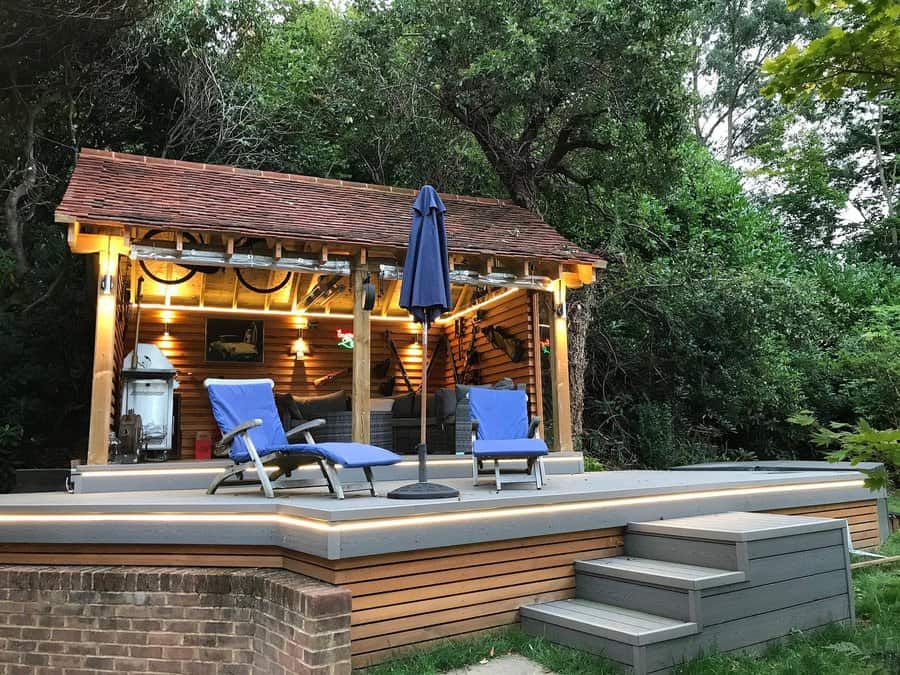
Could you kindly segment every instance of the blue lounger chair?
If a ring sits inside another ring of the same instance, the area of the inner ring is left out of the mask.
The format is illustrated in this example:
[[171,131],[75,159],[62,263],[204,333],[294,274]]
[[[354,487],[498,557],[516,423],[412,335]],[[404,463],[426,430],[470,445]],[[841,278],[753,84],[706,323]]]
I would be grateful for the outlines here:
[[[478,486],[480,475],[492,473],[483,468],[484,462],[493,460],[493,472],[497,491],[502,490],[502,483],[514,483],[533,482],[538,490],[542,488],[545,478],[542,458],[548,454],[546,443],[536,435],[540,419],[534,416],[529,424],[527,409],[527,393],[523,390],[501,390],[473,387],[468,394],[473,424],[473,482]],[[500,459],[522,459],[526,461],[526,478],[504,476],[500,468]]]
[[[305,422],[287,432],[283,429],[276,407],[273,392],[274,382],[270,379],[231,380],[227,379],[205,379],[204,384],[208,393],[215,419],[223,435],[219,445],[227,447],[234,464],[212,482],[207,492],[212,495],[221,485],[260,484],[266,497],[274,498],[273,482],[283,475],[289,477],[293,469],[317,462],[331,492],[339,499],[343,499],[345,490],[342,486],[336,467],[363,468],[371,495],[376,496],[371,467],[391,465],[401,461],[401,457],[383,448],[359,443],[328,442],[316,444],[309,430],[325,425],[325,420],[318,419]],[[246,480],[241,477],[250,469],[255,469],[257,480]],[[278,487],[303,487],[302,481],[295,481]],[[301,435],[306,443],[294,444],[290,440]],[[266,466],[276,468],[270,476],[266,470]],[[234,481],[227,481],[235,475],[239,479]]]

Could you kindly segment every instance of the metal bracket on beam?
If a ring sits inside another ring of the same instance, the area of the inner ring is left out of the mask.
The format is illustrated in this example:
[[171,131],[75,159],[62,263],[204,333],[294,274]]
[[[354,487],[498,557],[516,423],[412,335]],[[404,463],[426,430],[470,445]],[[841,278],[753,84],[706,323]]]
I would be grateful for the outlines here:
[[[285,256],[280,258],[237,252],[231,253],[184,246],[180,253],[173,248],[156,244],[132,243],[131,254],[135,259],[215,267],[234,267],[349,276],[351,271],[350,257],[331,255],[325,263],[316,258]],[[451,283],[463,285],[529,289],[547,291],[552,280],[548,277],[532,275],[523,276],[508,272],[494,272],[486,274],[474,270],[454,269],[450,274]],[[387,280],[399,280],[402,276],[402,268],[398,265],[379,263],[374,259],[370,259],[368,267]]]

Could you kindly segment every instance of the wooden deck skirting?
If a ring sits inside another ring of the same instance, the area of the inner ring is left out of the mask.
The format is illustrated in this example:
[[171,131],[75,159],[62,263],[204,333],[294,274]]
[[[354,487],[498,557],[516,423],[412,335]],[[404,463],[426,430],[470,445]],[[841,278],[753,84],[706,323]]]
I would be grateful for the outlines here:
[[[350,589],[352,596],[352,647],[354,668],[383,662],[415,646],[420,647],[436,640],[466,635],[518,622],[518,606],[573,597],[575,586],[574,561],[622,555],[624,527],[387,554],[331,561],[275,547],[216,546],[0,544],[0,564],[181,566],[282,568]],[[872,548],[880,543],[877,506],[874,500],[773,510],[777,513],[848,519],[855,548]]]

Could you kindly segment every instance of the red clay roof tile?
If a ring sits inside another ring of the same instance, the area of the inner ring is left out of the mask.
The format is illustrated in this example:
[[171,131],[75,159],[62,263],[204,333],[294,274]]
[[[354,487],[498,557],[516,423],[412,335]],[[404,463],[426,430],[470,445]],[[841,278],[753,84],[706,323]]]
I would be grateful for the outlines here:
[[[406,248],[414,190],[393,187],[132,155],[86,148],[82,150],[57,214],[57,219],[121,223],[127,225],[323,241]],[[454,252],[504,255],[588,263],[599,263],[600,257],[579,249],[536,215],[507,201],[478,197],[440,195],[447,204],[446,223],[449,249]]]

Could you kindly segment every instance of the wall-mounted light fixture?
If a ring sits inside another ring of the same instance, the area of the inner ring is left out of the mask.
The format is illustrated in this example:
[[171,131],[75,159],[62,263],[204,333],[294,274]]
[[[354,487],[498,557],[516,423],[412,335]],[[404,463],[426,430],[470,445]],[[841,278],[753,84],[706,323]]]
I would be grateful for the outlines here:
[[303,361],[309,354],[309,350],[308,345],[303,335],[303,329],[299,329],[297,338],[292,345],[291,352],[297,361]]
[[566,318],[567,314],[566,293],[566,289],[564,280],[560,279],[555,282],[554,294],[554,310],[557,317],[562,318]]
[[304,335],[304,331],[308,328],[309,323],[306,317],[298,317],[296,322],[298,333],[297,337],[291,345],[290,353],[294,355],[297,361],[303,361],[309,354],[309,347]]
[[104,261],[101,255],[101,261],[104,265],[103,273],[100,279],[100,290],[105,295],[110,295],[113,293],[115,284],[114,277],[115,265],[117,265],[117,254],[115,257],[112,252],[111,237],[107,237],[107,251]]
[[170,329],[170,325],[174,320],[174,312],[170,311],[162,311],[161,316],[164,326],[163,338],[167,338],[171,337]]

